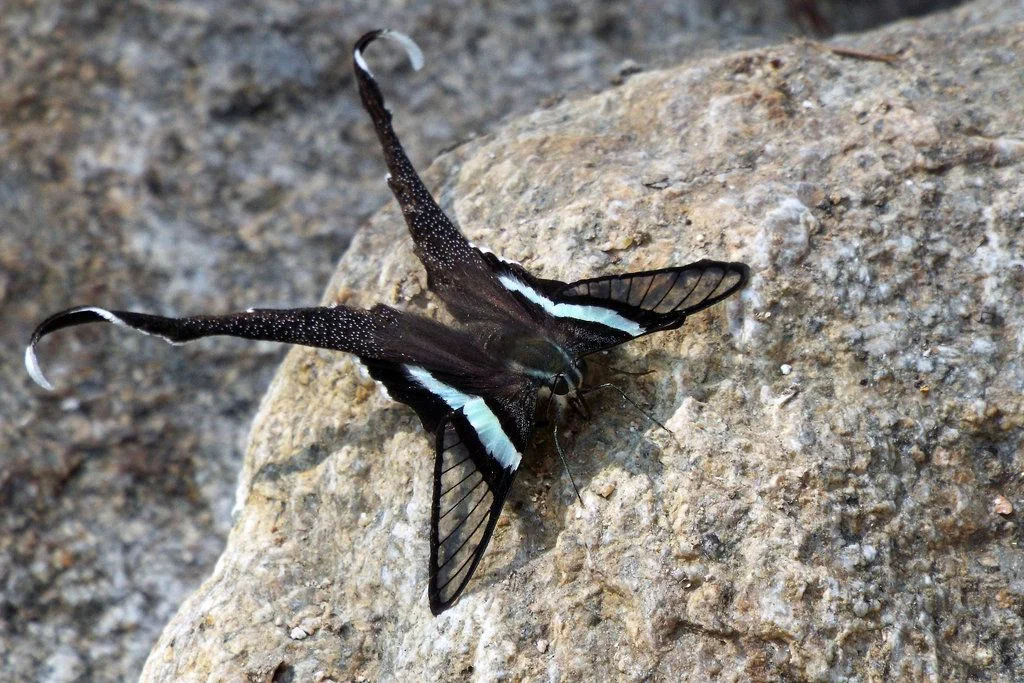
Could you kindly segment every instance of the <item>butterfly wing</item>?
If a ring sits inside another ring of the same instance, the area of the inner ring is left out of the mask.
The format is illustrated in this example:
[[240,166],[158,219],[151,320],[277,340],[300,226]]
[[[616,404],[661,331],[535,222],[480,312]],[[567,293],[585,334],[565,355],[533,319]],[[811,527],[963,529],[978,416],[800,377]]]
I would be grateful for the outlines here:
[[384,383],[392,397],[413,407],[426,428],[435,434],[435,457],[430,530],[429,599],[431,611],[436,615],[453,605],[469,582],[486,549],[532,433],[537,389],[527,378],[505,373],[497,368],[481,383],[482,376],[456,376],[438,369],[404,363],[371,361],[367,363],[372,376]]
[[590,319],[598,326],[605,328],[602,334],[566,341],[573,354],[583,355],[609,347],[605,338],[609,329],[629,335],[623,341],[651,333],[680,327],[689,316],[724,300],[745,287],[749,280],[749,267],[742,263],[701,260],[684,266],[586,279],[569,284],[551,296],[558,306],[565,306],[574,311],[583,310],[582,321]]
[[720,302],[745,286],[749,278],[749,269],[745,264],[706,260],[702,260],[684,266],[590,278],[567,284],[534,278],[521,269],[504,263],[497,265],[500,283],[536,305],[548,315],[545,326],[572,356],[579,357],[648,334],[681,326],[688,316]]
[[577,357],[656,331],[672,329],[682,324],[687,316],[722,300],[747,284],[748,270],[744,264],[704,260],[680,267],[593,278],[571,283],[536,278],[517,265],[474,247],[440,209],[414,169],[392,127],[390,115],[379,88],[363,59],[362,50],[379,37],[391,38],[404,45],[416,69],[422,64],[422,54],[408,36],[382,29],[363,36],[354,48],[355,71],[363,104],[372,119],[390,172],[387,180],[404,213],[418,255],[428,274],[428,286],[436,292],[456,318],[465,322],[484,320],[519,323],[525,331],[540,327],[562,343],[564,349]]
[[501,285],[481,251],[471,244],[440,208],[412,165],[392,125],[392,117],[384,102],[382,94],[362,55],[368,45],[380,37],[398,42],[405,48],[414,67],[418,69],[422,64],[422,54],[412,40],[403,34],[387,30],[378,30],[365,35],[357,41],[353,53],[356,78],[362,102],[372,121],[388,168],[388,183],[402,210],[414,243],[414,248],[427,273],[428,287],[440,297],[455,318],[466,323],[486,320],[505,323],[512,321],[535,328],[536,322],[529,307],[525,307]]
[[685,266],[585,279],[566,285],[553,295],[553,301],[570,305],[590,306],[607,309],[643,327],[646,333],[679,327],[687,316],[718,303],[745,286],[749,278],[749,268],[743,263],[702,260]]
[[430,529],[429,600],[431,611],[436,615],[451,606],[459,597],[471,578],[489,542],[516,471],[500,467],[487,453],[476,431],[461,411],[451,414],[442,421],[437,433]]
[[288,309],[255,309],[224,315],[204,315],[181,317],[171,317],[128,311],[110,310],[94,306],[79,306],[56,313],[39,324],[33,333],[25,353],[26,368],[34,380],[46,389],[53,388],[43,375],[36,357],[36,347],[44,337],[61,329],[91,323],[107,323],[164,339],[174,345],[210,336],[229,336],[247,339],[273,341],[350,352],[362,357],[375,357],[386,353],[391,335],[409,315],[383,305],[367,310],[339,306]]
[[482,342],[469,330],[449,327],[437,321],[379,305],[367,310],[341,306],[288,309],[253,309],[228,315],[172,317],[87,306],[75,307],[50,316],[37,327],[26,350],[26,366],[31,376],[45,388],[52,388],[41,372],[35,351],[42,338],[61,329],[95,322],[109,323],[178,344],[210,336],[224,336],[289,343],[353,353],[365,364],[373,377],[384,384],[392,398],[413,407],[431,434],[449,413],[463,409],[466,417],[479,432],[479,438],[493,455],[507,466],[518,465],[518,457],[528,442],[537,387],[528,376],[510,372],[501,359],[488,354]]
[[383,383],[391,397],[412,407],[436,442],[430,537],[430,606],[435,615],[452,605],[463,592],[485,551],[532,432],[537,388],[528,377],[508,372],[500,362],[487,354],[470,332],[445,326],[438,322],[379,305],[367,311],[343,306],[296,309],[257,309],[229,315],[176,318],[93,307],[76,307],[50,317],[36,329],[25,355],[29,373],[42,385],[49,387],[36,362],[35,348],[42,338],[58,330],[87,323],[106,322],[178,343],[218,335],[292,343],[356,353],[374,378]]

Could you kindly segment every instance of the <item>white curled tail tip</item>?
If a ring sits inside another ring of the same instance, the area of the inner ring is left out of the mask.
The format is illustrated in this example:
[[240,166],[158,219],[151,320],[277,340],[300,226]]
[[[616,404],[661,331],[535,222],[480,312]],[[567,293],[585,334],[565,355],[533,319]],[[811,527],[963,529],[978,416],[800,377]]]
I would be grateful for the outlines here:
[[43,388],[49,391],[53,391],[54,387],[46,378],[43,374],[39,366],[34,347],[36,339],[26,348],[25,355],[25,365],[28,373],[35,382]]
[[[90,306],[83,306],[65,310],[51,316],[40,324],[33,333],[31,340],[25,352],[25,366],[28,373],[33,380],[44,389],[53,391],[54,387],[46,378],[41,371],[35,351],[35,347],[42,338],[57,330],[95,320],[73,320],[76,315],[84,313],[90,313],[109,323],[126,327],[132,327],[119,317],[106,309]],[[142,329],[138,331],[148,334]]]
[[406,34],[388,29],[385,29],[381,36],[399,43],[405,50],[412,66],[414,70],[418,71],[422,68],[425,62],[424,56],[421,49],[415,41]]
[[372,77],[373,74],[362,55],[363,48],[377,38],[386,38],[400,44],[405,50],[414,70],[419,71],[424,64],[424,57],[422,51],[415,41],[406,34],[389,29],[380,29],[364,36],[357,42],[356,47],[353,51],[353,58],[358,67]]

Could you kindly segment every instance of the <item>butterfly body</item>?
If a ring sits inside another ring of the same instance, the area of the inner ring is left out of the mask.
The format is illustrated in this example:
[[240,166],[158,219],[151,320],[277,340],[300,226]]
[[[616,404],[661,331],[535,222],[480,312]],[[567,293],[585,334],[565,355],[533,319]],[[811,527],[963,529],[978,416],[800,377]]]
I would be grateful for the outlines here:
[[433,493],[430,525],[429,604],[434,615],[452,606],[461,595],[483,555],[534,430],[538,409],[552,399],[583,409],[584,357],[647,334],[680,327],[688,316],[724,300],[746,285],[749,273],[745,264],[707,260],[655,270],[595,277],[570,283],[537,277],[519,265],[473,246],[437,205],[409,161],[391,125],[391,116],[362,53],[376,38],[391,38],[403,46],[418,69],[423,56],[409,37],[382,29],[362,36],[354,47],[355,75],[363,105],[371,117],[389,171],[388,183],[401,207],[431,291],[441,299],[457,324],[452,325],[380,304],[368,309],[337,306],[285,309],[250,309],[240,313],[175,318],[89,306],[75,307],[50,316],[36,328],[24,357],[29,374],[41,385],[51,389],[36,361],[35,347],[44,336],[66,327],[103,321],[179,343],[208,336],[223,335],[312,346],[355,354],[394,399],[413,408],[434,443]]

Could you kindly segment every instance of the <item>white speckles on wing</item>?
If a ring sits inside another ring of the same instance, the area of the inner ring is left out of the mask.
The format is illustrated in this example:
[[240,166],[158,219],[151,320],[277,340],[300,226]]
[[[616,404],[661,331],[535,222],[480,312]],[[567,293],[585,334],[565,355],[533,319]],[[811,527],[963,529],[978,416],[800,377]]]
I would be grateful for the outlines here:
[[230,336],[247,339],[280,342],[351,352],[361,357],[382,358],[388,353],[381,341],[386,330],[398,320],[398,312],[385,306],[379,306],[371,310],[352,309],[343,306],[288,309],[250,309],[245,312],[218,316],[196,316],[176,318],[126,311],[113,312],[93,305],[69,309],[51,316],[37,328],[25,353],[25,366],[32,379],[45,388],[52,389],[39,367],[34,348],[40,339],[60,329],[89,323],[106,322],[144,334],[159,337],[172,344],[180,344],[210,336]]
[[476,432],[486,451],[508,470],[515,470],[520,464],[521,456],[502,428],[500,422],[483,398],[466,394],[438,380],[422,367],[406,364],[405,369],[411,378],[432,394],[438,397],[454,410],[462,409],[467,420]]
[[645,330],[642,326],[609,309],[596,306],[560,303],[552,301],[518,279],[508,275],[498,277],[503,286],[510,291],[520,293],[532,302],[538,305],[550,315],[596,323],[637,336],[643,334]]

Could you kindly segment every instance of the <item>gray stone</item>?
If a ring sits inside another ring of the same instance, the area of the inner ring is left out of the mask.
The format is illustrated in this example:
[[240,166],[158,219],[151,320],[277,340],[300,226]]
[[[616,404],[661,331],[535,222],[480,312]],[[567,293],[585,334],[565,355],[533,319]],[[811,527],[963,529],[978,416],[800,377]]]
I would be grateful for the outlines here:
[[[42,2],[8,0],[0,11],[0,358],[0,647],[3,679],[128,679],[136,676],[160,629],[216,563],[229,529],[246,430],[283,351],[268,345],[219,340],[176,349],[111,329],[81,329],[47,342],[40,355],[58,390],[47,396],[29,384],[20,357],[31,328],[46,314],[79,302],[171,313],[232,310],[255,305],[303,305],[317,299],[350,235],[388,199],[372,134],[355,96],[349,68],[351,42],[362,30],[382,24],[403,28],[424,44],[429,69],[413,76],[383,49],[376,53],[409,152],[423,166],[441,150],[496,126],[503,117],[554,104],[567,93],[595,91],[694,56],[767,43],[815,23],[810,11],[817,7],[835,30],[852,30],[949,2],[663,2],[633,13],[609,3],[516,2],[486,11],[475,3],[176,3]],[[621,266],[637,249],[654,249],[644,219],[630,232],[614,231],[593,212],[576,249],[580,269]],[[312,634],[299,645],[325,636],[312,603],[270,615],[284,641],[295,627]],[[1012,23],[1016,9],[986,2],[951,25]],[[784,406],[801,396],[791,380],[807,369],[796,355],[778,356],[797,369],[775,401]],[[991,162],[1013,168],[1020,155],[1020,142],[996,143]],[[675,168],[641,178],[652,190],[679,191]],[[724,547],[710,531],[679,544],[680,554]],[[797,241],[809,227],[787,224],[781,214],[769,238]],[[923,373],[949,367],[937,347],[914,361]],[[984,464],[985,483],[1012,475],[1012,466],[995,457]],[[369,304],[380,296],[376,274],[353,288]],[[816,216],[814,183],[797,184],[797,198]],[[984,111],[962,106],[965,127],[982,130]],[[975,339],[969,353],[1001,354],[996,340]],[[996,63],[1018,56],[1013,42],[987,52]],[[545,193],[520,176],[518,191],[543,201]],[[504,251],[521,225],[487,240]],[[594,489],[613,501],[618,480],[608,477]],[[877,349],[886,345],[880,327],[859,343]],[[416,269],[395,261],[390,287]],[[658,230],[679,226],[677,209],[662,217]],[[333,452],[311,447],[304,461],[331,459]],[[873,366],[871,378],[885,382],[889,368]],[[400,292],[412,297],[422,284],[409,281]],[[677,572],[681,581],[699,582],[702,574]],[[422,448],[422,436],[413,430],[409,447]],[[696,383],[690,398],[703,400],[704,385]],[[430,176],[456,193],[455,180]],[[799,440],[816,439],[813,429],[801,429]],[[931,245],[952,254],[956,243]],[[849,327],[843,340],[863,333]],[[391,244],[372,254],[374,264]],[[560,481],[556,466],[547,481]]]
[[[637,341],[605,358],[606,365],[652,373],[614,377],[675,432],[668,436],[609,395],[590,423],[572,422],[570,459],[585,502],[579,505],[544,433],[539,435],[476,579],[458,605],[434,619],[425,598],[431,447],[411,411],[390,402],[349,356],[306,349],[291,350],[261,406],[252,432],[239,488],[237,519],[214,573],[174,616],[146,664],[146,679],[386,679],[887,680],[1019,680],[1024,674],[1021,643],[1024,561],[1018,520],[991,509],[997,495],[1020,507],[1024,461],[1024,162],[1019,105],[1024,44],[1024,12],[1018,4],[988,2],[834,43],[859,52],[840,54],[800,42],[698,60],[674,69],[634,75],[618,88],[533,113],[441,156],[424,176],[468,236],[541,275],[568,280],[604,272],[653,268],[707,257],[744,260],[756,267],[750,289],[727,305],[694,317],[682,330]],[[435,314],[398,211],[390,204],[356,235],[323,300],[355,305],[384,301]]]

